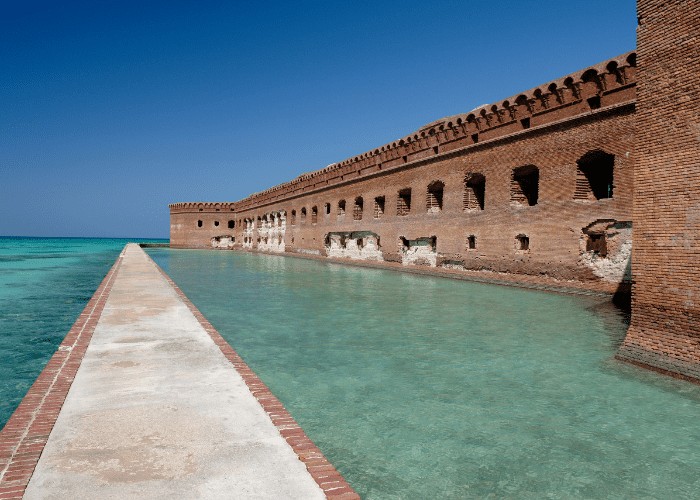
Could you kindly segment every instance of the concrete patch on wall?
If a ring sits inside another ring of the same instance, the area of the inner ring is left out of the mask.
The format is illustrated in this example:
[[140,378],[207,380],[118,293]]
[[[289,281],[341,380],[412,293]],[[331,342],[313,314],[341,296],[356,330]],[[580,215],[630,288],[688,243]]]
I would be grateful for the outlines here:
[[248,249],[253,249],[253,243],[254,223],[253,219],[247,217],[244,221],[243,239],[242,244],[243,248]]
[[297,253],[313,255],[319,255],[322,253],[318,250],[310,249],[300,249],[296,250]]
[[607,219],[595,221],[583,228],[580,240],[580,263],[590,269],[594,275],[608,282],[620,283],[631,281],[631,269],[630,262],[632,246],[632,223],[628,221],[619,221]]
[[453,260],[444,260],[440,266],[441,267],[446,269],[459,270],[463,271],[467,270],[465,266],[463,261]]
[[286,211],[268,213],[258,218],[256,236],[257,249],[260,251],[265,251],[279,253],[285,252],[286,215]]
[[421,237],[411,240],[404,237],[399,237],[399,251],[401,255],[403,265],[425,265],[433,267],[437,266],[436,236],[430,237]]
[[379,236],[375,233],[368,231],[358,231],[356,232],[332,232],[325,235],[325,243],[326,253],[328,257],[341,258],[348,258],[358,260],[365,260],[384,261],[379,240]]
[[235,241],[235,237],[228,235],[224,235],[220,236],[216,236],[211,238],[211,247],[217,249],[232,249],[234,245]]

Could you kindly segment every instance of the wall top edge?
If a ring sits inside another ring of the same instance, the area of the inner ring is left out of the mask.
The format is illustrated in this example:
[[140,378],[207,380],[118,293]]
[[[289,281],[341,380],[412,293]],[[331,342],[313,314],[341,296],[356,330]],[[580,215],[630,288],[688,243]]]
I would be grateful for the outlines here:
[[459,128],[462,134],[484,132],[522,118],[533,116],[553,103],[555,109],[580,101],[583,96],[593,96],[636,85],[636,51],[630,51],[541,85],[492,104],[482,105],[468,112],[449,116],[430,122],[407,136],[364,153],[330,165],[322,169],[305,173],[292,180],[253,194],[237,202],[184,202],[168,204],[171,211],[194,209],[201,211],[234,211],[238,208],[246,209],[245,205],[256,203],[287,190],[301,187],[318,177],[344,173],[348,168],[355,169],[362,163],[375,163],[394,158],[408,150],[426,149],[429,145],[441,143],[440,136],[445,136]]

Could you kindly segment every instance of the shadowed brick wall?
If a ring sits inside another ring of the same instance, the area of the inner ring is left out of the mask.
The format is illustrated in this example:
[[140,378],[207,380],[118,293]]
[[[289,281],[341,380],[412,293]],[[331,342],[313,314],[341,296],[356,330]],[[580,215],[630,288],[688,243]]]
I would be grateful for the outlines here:
[[675,0],[639,0],[638,56],[639,62],[637,109],[637,162],[635,166],[633,261],[633,309],[631,326],[619,354],[621,358],[639,362],[672,372],[700,379],[700,45],[700,2]]

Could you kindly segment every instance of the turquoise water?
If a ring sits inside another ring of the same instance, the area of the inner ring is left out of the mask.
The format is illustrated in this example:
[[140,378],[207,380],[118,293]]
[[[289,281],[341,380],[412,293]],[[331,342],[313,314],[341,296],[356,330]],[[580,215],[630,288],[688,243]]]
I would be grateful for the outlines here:
[[290,410],[305,430],[364,498],[695,498],[700,490],[700,387],[620,364],[611,358],[626,329],[624,318],[597,300],[287,258],[224,252],[154,249],[149,252]]
[[128,240],[118,239],[46,238],[22,238],[0,237],[0,430],[59,345]]

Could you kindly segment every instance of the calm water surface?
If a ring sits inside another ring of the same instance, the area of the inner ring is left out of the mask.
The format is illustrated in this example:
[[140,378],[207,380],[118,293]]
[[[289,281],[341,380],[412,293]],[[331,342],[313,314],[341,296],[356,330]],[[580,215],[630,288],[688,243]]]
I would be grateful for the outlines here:
[[59,345],[128,240],[121,239],[43,238],[0,237],[0,430]]
[[666,378],[612,360],[626,327],[625,319],[597,300],[287,258],[223,252],[155,249],[149,252],[290,410],[306,431],[364,498],[694,498],[700,490],[700,387]]

